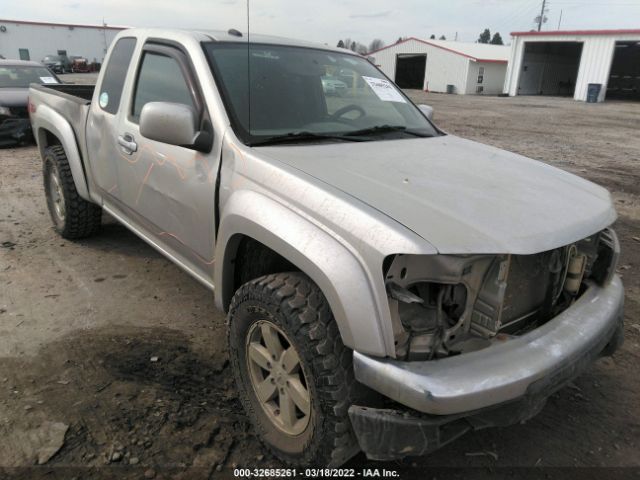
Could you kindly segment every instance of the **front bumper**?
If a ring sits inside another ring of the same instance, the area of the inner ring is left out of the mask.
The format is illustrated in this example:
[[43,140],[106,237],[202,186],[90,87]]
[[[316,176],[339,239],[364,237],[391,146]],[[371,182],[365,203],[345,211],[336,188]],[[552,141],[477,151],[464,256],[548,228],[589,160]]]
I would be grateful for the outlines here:
[[383,460],[428,454],[454,440],[469,430],[520,423],[536,415],[544,406],[549,396],[581,373],[607,348],[609,355],[621,342],[624,292],[620,278],[615,276],[607,286],[592,285],[574,305],[543,326],[519,338],[476,352],[441,360],[425,362],[401,362],[393,360],[379,360],[354,352],[356,379],[390,398],[418,411],[409,413],[406,409],[380,409],[352,405],[348,412],[361,449],[372,459]]
[[606,286],[592,284],[572,306],[545,324],[526,334],[475,352],[439,360],[412,362],[375,358],[356,352],[353,358],[356,379],[365,385],[398,402],[417,411],[437,415],[449,415],[477,410],[511,401],[525,395],[541,383],[561,386],[576,375],[598,355],[609,342],[622,322],[624,293],[621,278],[614,276]]
[[0,146],[11,145],[29,140],[32,138],[32,132],[29,118],[11,117],[0,117]]

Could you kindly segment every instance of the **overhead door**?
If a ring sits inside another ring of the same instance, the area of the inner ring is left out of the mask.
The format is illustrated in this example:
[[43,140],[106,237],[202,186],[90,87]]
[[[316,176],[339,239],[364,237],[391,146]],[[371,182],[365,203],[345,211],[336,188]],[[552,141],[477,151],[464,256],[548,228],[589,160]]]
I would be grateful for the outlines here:
[[426,54],[398,54],[396,60],[396,65],[395,82],[400,88],[409,89],[422,89],[424,85],[426,62],[427,57]]

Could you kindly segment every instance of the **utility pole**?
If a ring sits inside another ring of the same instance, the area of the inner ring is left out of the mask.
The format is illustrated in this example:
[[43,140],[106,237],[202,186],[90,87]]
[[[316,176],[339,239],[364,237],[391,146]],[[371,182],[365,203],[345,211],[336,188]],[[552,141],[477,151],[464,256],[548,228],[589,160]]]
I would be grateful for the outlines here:
[[545,9],[546,5],[546,0],[542,0],[542,2],[541,11],[539,16],[536,20],[538,21],[538,26],[537,30],[540,31],[541,31],[542,24],[544,20]]
[[103,57],[102,62],[104,62],[104,58],[106,57],[107,49],[106,28],[107,24],[106,23],[104,17],[102,22],[103,26],[103,36],[104,46]]

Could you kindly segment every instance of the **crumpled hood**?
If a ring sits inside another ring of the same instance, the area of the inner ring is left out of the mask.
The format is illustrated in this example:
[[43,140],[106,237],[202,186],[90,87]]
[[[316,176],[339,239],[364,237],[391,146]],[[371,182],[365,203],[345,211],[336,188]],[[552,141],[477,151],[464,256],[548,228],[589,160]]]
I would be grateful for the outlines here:
[[28,98],[29,88],[0,88],[0,106],[11,107],[26,107],[28,102]]
[[530,254],[557,248],[588,236],[611,224],[617,217],[609,194],[605,189],[579,177],[537,161],[486,145],[449,135],[432,138],[410,139],[371,142],[275,146],[257,148],[258,153],[284,163],[345,192],[394,219],[429,242],[441,253],[499,253]]

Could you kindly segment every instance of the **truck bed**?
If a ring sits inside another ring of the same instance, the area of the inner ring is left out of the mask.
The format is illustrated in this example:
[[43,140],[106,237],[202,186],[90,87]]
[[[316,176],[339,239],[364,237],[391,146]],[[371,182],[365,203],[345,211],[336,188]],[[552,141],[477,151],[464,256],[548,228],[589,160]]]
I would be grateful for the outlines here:
[[[33,106],[33,112],[31,118],[34,134],[37,140],[43,134],[41,130],[52,130],[66,145],[77,145],[82,162],[87,160],[85,129],[95,85],[53,84],[44,85],[32,84],[29,91],[30,102]],[[54,112],[47,115],[49,119],[54,118],[53,123],[39,122],[39,113],[43,108]],[[64,127],[63,123],[67,123],[72,129],[74,138],[64,138]],[[82,168],[87,169],[86,165]]]
[[45,84],[41,85],[37,84],[32,84],[30,88],[36,90],[41,90],[47,93],[58,95],[78,103],[85,104],[90,104],[95,89],[95,85],[86,85],[82,84],[78,85],[72,84]]

